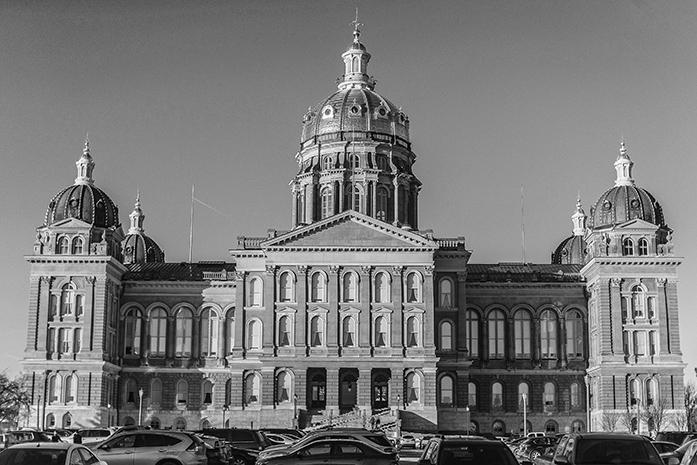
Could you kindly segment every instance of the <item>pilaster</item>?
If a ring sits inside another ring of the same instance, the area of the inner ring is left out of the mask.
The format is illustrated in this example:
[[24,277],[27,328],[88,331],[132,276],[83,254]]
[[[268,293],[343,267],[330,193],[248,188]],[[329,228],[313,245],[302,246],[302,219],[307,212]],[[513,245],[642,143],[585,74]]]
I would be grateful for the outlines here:
[[372,278],[372,266],[362,266],[360,269],[360,311],[357,332],[358,330],[358,345],[361,349],[365,349],[367,354],[370,347],[371,338],[370,309],[371,296]]
[[405,345],[403,339],[403,309],[402,298],[403,294],[402,289],[402,284],[403,266],[394,266],[392,269],[392,297],[394,309],[391,321],[391,345],[393,349],[393,353],[401,355]]

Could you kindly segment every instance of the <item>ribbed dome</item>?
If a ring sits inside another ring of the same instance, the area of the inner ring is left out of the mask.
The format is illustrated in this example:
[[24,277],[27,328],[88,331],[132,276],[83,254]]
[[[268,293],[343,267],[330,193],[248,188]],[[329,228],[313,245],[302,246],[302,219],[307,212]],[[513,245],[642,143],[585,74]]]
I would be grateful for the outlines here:
[[118,208],[113,202],[102,190],[91,184],[75,184],[62,189],[50,202],[45,217],[45,224],[49,225],[61,220],[69,218],[75,218],[98,227],[107,228],[119,226]]
[[338,90],[315,106],[310,108],[303,119],[302,143],[316,136],[323,136],[319,140],[329,140],[333,139],[329,134],[336,134],[336,138],[340,138],[340,133],[347,131],[370,132],[379,135],[392,136],[394,127],[394,134],[405,141],[409,142],[408,118],[397,106],[370,88],[364,87],[351,87]]
[[123,264],[142,263],[160,263],[164,262],[164,253],[156,242],[147,235],[140,233],[129,233],[122,243],[123,259]]
[[572,235],[561,242],[552,255],[552,264],[585,264],[585,256],[586,244],[584,238],[579,235]]
[[611,188],[602,194],[591,211],[589,228],[597,228],[621,224],[633,219],[641,219],[660,226],[665,225],[662,209],[652,194],[642,188],[632,185],[619,185]]

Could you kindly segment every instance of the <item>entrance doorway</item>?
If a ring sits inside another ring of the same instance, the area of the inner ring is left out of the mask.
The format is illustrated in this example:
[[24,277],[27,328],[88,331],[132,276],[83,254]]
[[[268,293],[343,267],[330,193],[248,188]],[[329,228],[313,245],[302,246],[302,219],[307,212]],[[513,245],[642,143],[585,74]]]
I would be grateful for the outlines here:
[[380,369],[373,369],[371,376],[371,407],[374,412],[385,409],[389,407],[389,390],[390,370]]
[[339,405],[340,413],[345,413],[353,410],[357,404],[357,382],[359,374],[357,369],[340,369],[339,378],[340,387],[339,392]]

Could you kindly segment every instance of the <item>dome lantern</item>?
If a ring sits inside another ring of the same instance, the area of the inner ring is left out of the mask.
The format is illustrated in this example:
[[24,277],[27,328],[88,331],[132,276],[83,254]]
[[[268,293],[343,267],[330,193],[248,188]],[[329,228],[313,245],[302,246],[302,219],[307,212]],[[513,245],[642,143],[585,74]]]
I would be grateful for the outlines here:
[[145,216],[141,208],[140,192],[138,191],[133,211],[129,214],[130,222],[129,234],[139,234],[144,232],[143,225],[144,220]]
[[85,137],[83,152],[79,160],[76,161],[77,172],[77,176],[75,180],[75,184],[87,184],[91,185],[95,183],[92,177],[92,173],[95,165],[90,153],[90,149],[88,136]]
[[367,66],[371,56],[366,50],[365,46],[359,41],[360,33],[359,27],[363,24],[358,22],[358,16],[356,12],[356,19],[351,23],[354,25],[353,38],[353,42],[347,51],[341,55],[345,65],[344,73],[338,84],[338,88],[341,90],[348,88],[366,88],[373,89],[375,83],[367,73]]
[[615,186],[629,186],[634,185],[634,180],[632,176],[633,162],[629,157],[626,145],[624,139],[621,142],[619,155],[614,165],[617,175],[615,182]]
[[586,215],[581,204],[580,193],[577,198],[576,206],[576,210],[572,216],[573,232],[574,236],[583,236],[585,232],[586,228]]
[[151,238],[145,234],[143,224],[145,216],[141,208],[140,193],[138,191],[133,211],[129,214],[130,226],[128,233],[122,242],[122,247],[123,263],[127,265],[138,263],[160,263],[164,262],[164,253],[157,243]]

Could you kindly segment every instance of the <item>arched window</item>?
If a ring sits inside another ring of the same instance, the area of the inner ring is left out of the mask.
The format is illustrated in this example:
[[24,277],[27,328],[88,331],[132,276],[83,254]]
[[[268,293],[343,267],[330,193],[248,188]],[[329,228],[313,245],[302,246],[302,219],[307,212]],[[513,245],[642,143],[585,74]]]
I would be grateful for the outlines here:
[[205,308],[201,314],[201,331],[200,354],[204,357],[211,357],[217,354],[219,326],[219,317],[216,311],[211,308]]
[[505,324],[505,316],[502,310],[497,309],[490,312],[488,320],[489,356],[492,359],[501,359],[504,357],[505,345],[505,334],[504,330]]
[[358,278],[356,273],[350,272],[346,272],[343,277],[343,302],[358,302]]
[[575,310],[569,312],[566,316],[565,327],[566,325],[566,345],[567,357],[577,359],[583,358],[584,354],[584,328],[582,316],[580,312]]
[[389,340],[388,337],[389,334],[387,318],[384,316],[378,316],[375,320],[375,334],[374,341],[375,347],[383,347],[387,346]]
[[412,272],[407,275],[406,283],[407,285],[406,293],[406,302],[411,303],[422,302],[422,282],[421,275],[416,272]]
[[333,193],[331,187],[324,187],[321,192],[321,219],[327,218],[333,214],[333,206],[334,208],[333,199]]
[[76,286],[71,282],[63,285],[61,289],[61,297],[60,316],[63,317],[63,316],[73,314],[73,307],[75,299],[75,290]]
[[205,379],[202,384],[202,403],[204,408],[212,403],[213,387],[213,383],[209,379]]
[[332,158],[329,156],[328,156],[324,158],[323,163],[323,168],[324,170],[328,170],[333,168]]
[[124,355],[139,355],[141,352],[141,343],[142,319],[140,311],[134,307],[126,311],[124,326]]
[[377,189],[376,208],[376,219],[383,221],[387,221],[387,216],[389,195],[388,191],[384,187],[380,187]]
[[75,328],[73,332],[73,353],[77,353],[81,352],[81,347],[82,329],[80,328]]
[[374,290],[375,302],[380,303],[386,303],[391,301],[391,281],[389,276],[384,272],[379,272],[375,274],[374,283]]
[[407,334],[407,347],[416,347],[420,345],[420,322],[416,316],[410,316],[407,320],[407,326],[406,324]]
[[557,354],[557,320],[556,313],[551,310],[545,310],[540,317],[540,332],[541,352],[542,358],[556,358]]
[[188,402],[188,384],[185,379],[180,379],[176,385],[176,405],[179,407],[184,407]]
[[83,240],[80,236],[73,238],[72,243],[72,254],[76,255],[84,253],[83,252]]
[[252,350],[260,350],[262,347],[262,322],[256,319],[254,319],[248,322],[247,341],[247,349]]
[[289,402],[293,398],[292,385],[292,381],[291,377],[289,373],[285,371],[280,371],[277,376],[276,385],[276,402],[279,403]]
[[311,302],[326,302],[326,276],[321,272],[315,272],[311,277]]
[[634,406],[638,403],[641,403],[642,398],[641,385],[640,381],[637,379],[631,379],[629,387],[629,396],[630,406]]
[[158,378],[152,378],[150,385],[150,401],[151,407],[160,407],[162,400],[162,381]]
[[64,237],[59,238],[57,243],[57,247],[56,249],[57,253],[62,255],[69,254],[69,241],[67,237],[63,236]]
[[294,289],[294,276],[288,271],[281,273],[279,280],[279,296],[281,302],[292,302],[294,299],[293,291]]
[[175,355],[179,357],[187,357],[191,356],[192,346],[192,339],[193,317],[192,311],[186,308],[182,308],[177,311],[175,322]]
[[558,425],[556,421],[552,420],[548,420],[545,424],[545,433],[549,435],[553,435],[557,433],[558,429]]
[[162,308],[156,308],[150,311],[150,353],[153,355],[162,356],[166,354],[167,321],[167,312]]
[[469,381],[468,386],[468,405],[470,408],[474,408],[478,405],[477,398],[477,387],[475,383]]
[[358,73],[359,71],[358,59],[355,55],[352,59],[351,70],[352,73]]
[[585,431],[585,427],[583,422],[580,420],[574,420],[572,423],[572,432],[581,432]]
[[245,405],[248,405],[258,403],[260,399],[261,380],[259,375],[255,373],[250,373],[245,377],[244,388],[244,401]]
[[74,373],[65,377],[64,388],[63,390],[64,394],[64,403],[73,403],[77,401],[78,383],[78,376]]
[[[524,401],[526,404],[526,409],[530,412],[530,403],[529,390],[529,386],[527,382],[522,382],[518,384],[518,410],[523,412],[524,408],[523,403]],[[525,402],[523,399],[525,396]]]
[[465,341],[466,349],[471,357],[478,357],[479,353],[479,317],[476,311],[469,309],[465,311]]
[[421,381],[419,374],[414,372],[410,372],[407,376],[406,383],[406,404],[416,403],[420,402]]
[[648,297],[647,297],[646,301],[647,305],[647,314],[648,318],[652,319],[656,317],[656,307],[655,302],[656,298],[652,296]]
[[54,428],[56,423],[55,416],[53,413],[49,413],[46,417],[46,423],[47,427],[52,428]]
[[649,334],[649,355],[653,356],[657,354],[657,349],[656,332],[654,331],[650,331]]
[[646,394],[647,392],[646,401],[646,405],[647,407],[655,404],[658,400],[657,395],[658,392],[656,379],[650,379],[646,381]]
[[648,255],[649,245],[648,240],[645,238],[641,238],[639,241],[638,246],[639,256],[644,256]]
[[278,341],[278,345],[282,347],[290,346],[291,342],[290,338],[291,336],[290,322],[290,318],[288,315],[284,315],[279,318],[278,329],[279,327]]
[[492,409],[503,409],[503,386],[501,382],[494,382],[491,389],[492,397],[492,401],[491,405]]
[[[346,188],[346,202],[347,208],[359,212],[363,213],[363,192],[360,186],[348,184]],[[359,159],[357,155],[356,157],[351,159],[359,163]]]
[[324,324],[322,318],[319,316],[315,316],[311,319],[310,326],[310,345],[313,347],[319,347],[324,344],[323,329]]
[[263,297],[263,282],[259,277],[255,277],[250,280],[249,285],[249,306],[256,307],[262,306],[263,302],[262,295]]
[[58,373],[49,378],[49,382],[48,395],[49,396],[48,403],[53,404],[60,402],[62,389],[62,378]]
[[67,429],[71,428],[72,424],[72,417],[70,413],[65,413],[62,418],[62,427],[63,429]]
[[342,343],[343,347],[353,347],[357,344],[356,333],[356,320],[352,316],[348,316],[343,319],[342,326]]
[[634,243],[632,239],[630,238],[625,238],[622,243],[623,245],[623,255],[627,256],[631,256],[634,255]]
[[504,422],[500,420],[497,420],[493,422],[492,427],[492,431],[495,436],[500,436],[504,435],[506,431],[506,427]]
[[161,427],[161,422],[159,418],[155,417],[151,417],[149,421],[150,427],[151,429],[156,430],[160,429]]
[[634,351],[634,355],[639,356],[645,356],[647,352],[646,349],[646,331],[634,331],[633,334]]
[[449,321],[445,320],[440,323],[440,327],[439,331],[440,335],[440,350],[448,351],[453,350],[453,324]]
[[556,408],[556,392],[555,385],[550,382],[544,383],[543,404],[545,410],[552,410]]
[[448,308],[452,307],[453,303],[452,293],[453,289],[452,281],[448,278],[444,278],[439,281],[439,301],[440,307]]
[[570,386],[570,404],[572,409],[579,408],[581,406],[580,387],[578,383],[574,382]]
[[187,429],[187,424],[185,419],[181,417],[179,417],[175,419],[173,427],[174,430],[182,431]]
[[525,310],[520,310],[515,313],[514,320],[515,353],[516,357],[521,359],[530,357],[531,351],[531,317],[529,312]]
[[631,309],[633,318],[642,318],[645,316],[644,309],[644,303],[646,299],[645,293],[643,287],[639,285],[634,285],[631,290]]
[[443,405],[454,405],[454,382],[452,376],[446,374],[440,378],[440,386],[439,390],[440,404]]
[[139,401],[138,388],[135,380],[131,378],[128,378],[125,384],[124,391],[124,399],[125,403],[130,404],[135,404]]

